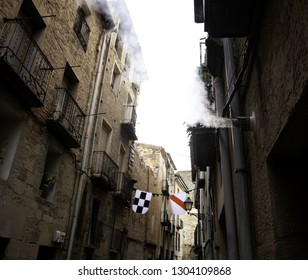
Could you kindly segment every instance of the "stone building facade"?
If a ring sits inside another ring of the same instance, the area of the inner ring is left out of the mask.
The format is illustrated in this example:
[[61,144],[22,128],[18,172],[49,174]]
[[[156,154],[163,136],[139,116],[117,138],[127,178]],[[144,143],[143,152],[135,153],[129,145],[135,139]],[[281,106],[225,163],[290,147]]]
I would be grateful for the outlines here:
[[[151,260],[159,258],[160,244],[160,217],[161,213],[160,211],[162,198],[160,195],[156,195],[158,182],[153,169],[144,162],[143,158],[139,153],[137,147],[134,162],[133,176],[137,181],[135,185],[135,189],[152,193],[152,197],[150,203],[148,211],[144,214],[135,213],[131,208],[127,208],[124,214],[124,223],[128,231],[127,240],[127,254],[124,259],[135,260],[133,259],[142,260]],[[133,197],[135,193],[133,190]]]
[[[136,143],[136,111],[141,83],[147,78],[141,50],[126,6],[124,1],[56,1],[17,0],[0,2],[0,211],[0,259],[7,259],[173,259],[181,259],[188,255],[183,251],[184,231],[180,219],[172,214],[168,199],[169,193],[184,187],[176,184],[175,173],[176,169],[170,155],[161,147]],[[132,211],[132,202],[137,189],[152,192],[151,206],[146,214],[142,215]]]
[[[215,160],[202,166],[203,161],[197,162],[197,156],[203,149],[194,149],[192,162],[197,175],[200,170],[206,171],[210,168],[211,191],[213,198],[213,254],[209,255],[205,253],[204,258],[226,259],[307,259],[307,241],[308,225],[305,216],[307,209],[306,196],[305,163],[307,155],[307,115],[308,48],[307,44],[308,34],[307,22],[308,6],[307,1],[294,1],[286,0],[278,3],[274,1],[253,1],[248,5],[230,7],[228,16],[219,20],[215,13],[223,13],[228,4],[223,1],[219,7],[208,6],[207,14],[203,17],[203,8],[200,1],[200,7],[196,6],[196,22],[204,22],[208,36],[206,41],[207,61],[201,66],[202,72],[212,74],[216,110],[217,116],[232,119],[232,128],[202,128],[218,140],[213,147],[215,153]],[[250,124],[250,128],[238,125],[245,119]],[[203,140],[212,146],[208,136]]]
[[187,232],[191,233],[191,228],[194,228],[195,224],[194,219],[187,219],[184,224],[184,217],[188,215],[175,215],[172,210],[169,197],[172,194],[187,191],[190,185],[186,180],[182,178],[180,174],[176,171],[176,167],[170,155],[165,150],[163,147],[148,144],[136,143],[136,148],[145,164],[153,170],[156,181],[152,189],[154,196],[155,205],[152,205],[154,211],[161,216],[159,219],[154,218],[159,221],[159,224],[155,224],[156,228],[159,228],[160,233],[158,247],[158,259],[180,260],[188,256],[187,250],[184,250],[184,245],[185,241],[191,245],[193,239],[190,234],[186,235],[184,234]]
[[[1,125],[0,140],[0,257],[4,259],[122,259],[129,255],[126,244],[129,236],[123,217],[130,205],[137,173],[134,169],[134,149],[136,116],[135,112],[141,83],[146,77],[142,56],[125,3],[121,1],[100,1],[100,6],[93,6],[91,1],[54,1],[16,0],[0,2],[0,121]],[[144,174],[137,175],[143,179],[149,170],[144,169]]]
[[[176,226],[179,230],[177,239],[175,243],[176,243],[179,249],[178,259],[187,260],[192,260],[197,259],[197,255],[195,251],[195,230],[198,223],[197,211],[194,206],[191,211],[186,213],[182,215],[175,215]],[[191,179],[191,170],[187,171],[177,171],[175,175],[175,188],[174,192],[186,192],[186,197],[192,199],[194,202],[195,194],[195,185]]]

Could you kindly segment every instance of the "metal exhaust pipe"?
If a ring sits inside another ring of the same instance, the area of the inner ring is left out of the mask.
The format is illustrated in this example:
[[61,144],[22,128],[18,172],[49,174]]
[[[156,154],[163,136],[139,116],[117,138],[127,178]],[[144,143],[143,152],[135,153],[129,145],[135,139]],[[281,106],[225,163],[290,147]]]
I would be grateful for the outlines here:
[[256,121],[255,114],[253,111],[252,114],[250,117],[244,116],[239,116],[235,118],[232,119],[232,125],[235,127],[239,128],[244,131],[255,131],[256,127]]

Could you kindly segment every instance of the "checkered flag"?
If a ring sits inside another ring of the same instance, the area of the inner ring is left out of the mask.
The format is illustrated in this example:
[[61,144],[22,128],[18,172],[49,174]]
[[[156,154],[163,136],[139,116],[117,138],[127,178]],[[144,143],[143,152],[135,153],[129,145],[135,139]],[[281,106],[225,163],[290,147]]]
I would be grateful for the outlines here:
[[140,214],[144,214],[148,211],[150,202],[152,197],[152,193],[139,190],[136,190],[135,196],[132,207],[133,211]]

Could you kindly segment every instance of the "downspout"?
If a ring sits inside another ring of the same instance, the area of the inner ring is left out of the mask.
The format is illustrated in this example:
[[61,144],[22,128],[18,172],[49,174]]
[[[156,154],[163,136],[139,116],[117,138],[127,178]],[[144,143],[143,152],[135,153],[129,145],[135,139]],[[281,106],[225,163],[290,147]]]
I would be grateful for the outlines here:
[[[222,179],[222,183],[224,191],[225,220],[226,226],[226,230],[228,253],[228,258],[231,260],[235,260],[239,258],[238,253],[238,246],[236,226],[236,221],[234,201],[234,197],[232,181],[231,165],[228,132],[227,128],[219,128],[218,131],[220,154],[220,160]],[[224,89],[222,80],[220,77],[216,77],[213,84],[214,88],[216,104],[217,114],[220,116],[222,112],[224,104]]]
[[[200,196],[200,192],[198,186],[198,170],[195,175],[195,188],[199,194],[199,204],[198,213],[196,217],[197,217],[198,221],[197,232],[197,240],[194,240],[197,242],[197,246],[200,246],[201,250],[201,252],[200,254],[198,250],[198,260],[201,259],[203,248],[203,241],[200,228],[200,219],[198,219],[202,216],[200,216],[201,202],[202,200]],[[193,214],[189,214],[194,216],[196,215]]]
[[[240,128],[232,127],[231,131],[232,133],[234,157],[234,163],[235,179],[238,199],[237,204],[238,211],[239,241],[239,247],[240,259],[246,259],[248,260],[253,258],[251,225],[249,209],[248,184],[248,179],[244,154],[244,144],[242,132]],[[235,81],[233,79],[235,76],[235,65],[231,38],[224,38],[223,40],[225,63],[226,80],[228,89],[232,88]],[[240,104],[239,95],[235,94],[231,103],[230,104],[230,118],[240,116]]]
[[[97,130],[97,121],[99,113],[100,102],[102,91],[103,90],[101,90],[107,68],[107,63],[111,46],[112,36],[111,38],[112,33],[116,33],[118,31],[114,30],[112,30],[105,33],[104,38],[104,45],[106,45],[107,34],[108,36],[109,34],[109,42],[106,55],[105,57],[105,62],[103,71],[100,78],[96,81],[95,88],[94,92],[98,91],[99,94],[97,98],[96,105],[96,110],[94,114],[94,119],[95,117],[94,124],[94,129],[92,135],[93,136],[92,139],[91,146],[93,149],[94,145],[95,138],[94,136]],[[90,154],[90,159],[89,163],[92,164],[92,161],[93,153]],[[102,56],[103,58],[104,56],[104,50]],[[104,111],[103,113],[100,114],[104,114]],[[103,62],[104,60],[104,59],[102,60]]]
[[209,259],[212,260],[214,259],[213,242],[213,217],[211,204],[210,187],[210,186],[211,167],[207,165],[207,172],[206,170],[207,175],[206,186],[206,206],[207,220],[206,218],[207,224],[207,238],[206,245],[207,243],[210,247],[210,252]]
[[101,40],[99,51],[100,51],[98,68],[93,92],[90,104],[89,116],[89,120],[87,124],[83,147],[81,162],[81,173],[78,180],[77,185],[77,189],[75,205],[69,241],[67,257],[68,260],[71,259],[72,251],[74,240],[75,235],[78,222],[78,217],[83,190],[84,182],[88,176],[86,168],[86,164],[91,164],[92,160],[92,152],[90,152],[90,158],[88,159],[89,150],[93,147],[95,130],[97,119],[97,115],[99,107],[100,93],[100,85],[103,80],[105,69],[102,72],[103,68],[104,54],[107,36],[110,33],[108,32],[104,34]]
[[204,238],[204,219],[205,215],[204,206],[205,208],[204,198],[205,194],[204,189],[205,186],[204,185],[200,187],[200,180],[205,180],[205,171],[200,171],[196,174],[198,174],[197,183],[198,189],[199,187],[200,206],[199,212],[198,214],[198,218],[200,234],[201,255],[201,259],[204,259],[204,247],[205,243]]

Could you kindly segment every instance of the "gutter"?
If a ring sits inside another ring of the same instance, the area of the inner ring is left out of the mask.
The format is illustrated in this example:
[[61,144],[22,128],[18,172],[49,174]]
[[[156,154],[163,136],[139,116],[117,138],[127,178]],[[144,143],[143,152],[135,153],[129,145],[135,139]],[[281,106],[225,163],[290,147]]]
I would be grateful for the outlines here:
[[[228,252],[228,258],[233,260],[237,260],[239,258],[238,253],[238,246],[236,224],[236,219],[234,201],[234,193],[233,191],[231,158],[230,154],[229,137],[228,128],[219,128],[218,131],[219,143],[220,155],[221,159],[220,163],[221,169],[224,194],[225,214],[226,232]],[[214,89],[216,98],[216,102],[217,114],[219,115],[221,114],[224,102],[224,87],[223,82],[221,77],[215,77],[213,85]]]

